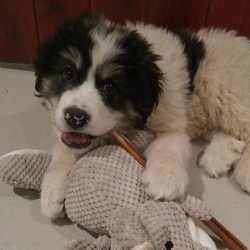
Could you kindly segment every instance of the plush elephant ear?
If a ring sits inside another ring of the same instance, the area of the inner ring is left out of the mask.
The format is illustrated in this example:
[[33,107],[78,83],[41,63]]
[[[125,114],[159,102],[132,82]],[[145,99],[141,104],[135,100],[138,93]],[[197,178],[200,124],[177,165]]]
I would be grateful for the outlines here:
[[181,206],[187,215],[193,217],[198,218],[202,220],[210,220],[212,217],[212,211],[210,207],[202,201],[188,194],[186,194],[182,199],[177,202],[181,205]]
[[47,169],[49,164],[51,160],[51,155],[45,151],[25,149],[26,150],[20,150],[9,153],[0,157],[0,175],[2,180],[7,183],[15,187],[29,189],[33,189],[39,191],[41,190],[41,185],[44,174]]

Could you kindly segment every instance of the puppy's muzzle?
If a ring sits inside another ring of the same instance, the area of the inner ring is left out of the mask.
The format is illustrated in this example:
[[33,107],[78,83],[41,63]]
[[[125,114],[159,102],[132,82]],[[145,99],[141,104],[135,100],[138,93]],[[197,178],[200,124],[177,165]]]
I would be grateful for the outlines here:
[[67,124],[74,129],[82,128],[83,126],[87,124],[90,118],[88,114],[83,110],[76,107],[69,107],[71,108],[67,108],[64,113],[64,117]]

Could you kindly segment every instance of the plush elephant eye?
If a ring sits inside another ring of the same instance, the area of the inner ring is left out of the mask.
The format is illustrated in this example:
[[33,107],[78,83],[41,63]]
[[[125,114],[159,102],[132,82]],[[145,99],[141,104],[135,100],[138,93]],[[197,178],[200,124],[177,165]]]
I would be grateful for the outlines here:
[[75,76],[75,71],[71,68],[66,68],[63,73],[63,76],[65,80],[72,80]]
[[104,86],[104,91],[109,94],[115,94],[117,91],[117,87],[115,82],[113,81],[108,81],[110,82],[106,82]]

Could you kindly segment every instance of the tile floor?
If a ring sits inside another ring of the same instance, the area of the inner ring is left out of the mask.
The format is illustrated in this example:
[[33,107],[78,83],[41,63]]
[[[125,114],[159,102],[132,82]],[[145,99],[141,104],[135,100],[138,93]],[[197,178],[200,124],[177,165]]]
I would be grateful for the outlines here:
[[[82,238],[93,239],[92,235],[66,219],[62,219],[54,221],[44,218],[40,211],[39,194],[34,191],[25,190],[14,188],[0,181],[0,250],[60,250],[65,243],[70,239]],[[38,99],[33,95],[35,78],[33,72],[2,68],[0,68],[0,155],[7,153],[14,150],[28,148],[35,149],[50,150],[56,139],[50,126],[45,112]],[[195,141],[193,147],[193,159],[189,167],[190,183],[188,192],[199,198],[203,199],[214,211],[214,216],[247,246],[250,247],[250,196],[242,191],[235,183],[232,175],[222,177],[221,179],[213,179],[206,176],[202,170],[198,170],[196,166],[196,158],[204,143],[200,141]]]

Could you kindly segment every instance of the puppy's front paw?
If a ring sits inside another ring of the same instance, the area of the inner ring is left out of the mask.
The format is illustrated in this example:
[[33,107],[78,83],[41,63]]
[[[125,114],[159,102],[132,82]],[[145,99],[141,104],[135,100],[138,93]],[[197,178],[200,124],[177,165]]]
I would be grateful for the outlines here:
[[182,197],[184,195],[188,181],[187,172],[180,166],[167,167],[161,166],[163,167],[155,166],[148,166],[142,175],[142,182],[145,187],[146,193],[152,198],[156,200],[162,199],[167,200],[173,200],[176,198]]
[[247,164],[240,161],[237,165],[234,173],[236,181],[243,190],[249,193],[250,193],[250,166],[248,162],[247,163]]
[[46,176],[44,180],[42,185],[41,200],[41,210],[44,216],[45,216],[52,219],[57,218],[62,218],[65,216],[64,205],[65,196],[66,188],[67,187],[66,183],[57,180],[57,177],[53,178],[53,176]]
[[208,174],[209,175],[213,177],[217,177],[217,178],[224,173],[230,170],[232,166],[236,164],[240,159],[242,154],[245,149],[246,143],[233,138],[231,140],[227,141],[227,144],[223,143],[223,142],[215,144],[215,145],[211,143],[207,148],[202,156],[199,161],[199,166],[204,168],[205,170]]

